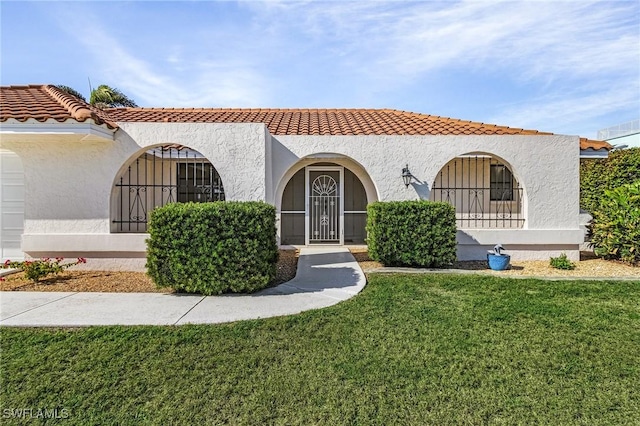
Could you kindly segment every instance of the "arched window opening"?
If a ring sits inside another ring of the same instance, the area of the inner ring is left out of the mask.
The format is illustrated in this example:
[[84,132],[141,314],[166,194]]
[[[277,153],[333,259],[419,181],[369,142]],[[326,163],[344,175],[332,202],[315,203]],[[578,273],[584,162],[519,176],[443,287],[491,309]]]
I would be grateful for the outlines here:
[[497,159],[487,155],[463,155],[452,160],[441,169],[436,178],[431,191],[431,200],[447,202],[455,207],[458,227],[462,229],[487,228],[521,228],[524,223],[523,209],[522,205],[523,190],[508,166]]
[[200,152],[178,145],[164,145],[148,150],[129,165],[118,178],[114,186],[115,196],[115,203],[113,224],[115,232],[146,232],[150,212],[155,208],[174,202],[201,202],[224,201],[225,197],[221,178],[211,163]]

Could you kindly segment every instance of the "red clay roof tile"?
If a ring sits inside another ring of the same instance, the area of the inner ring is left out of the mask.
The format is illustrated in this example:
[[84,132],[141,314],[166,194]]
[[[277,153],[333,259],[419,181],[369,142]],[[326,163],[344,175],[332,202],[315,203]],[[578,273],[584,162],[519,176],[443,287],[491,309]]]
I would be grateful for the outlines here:
[[[111,128],[117,128],[117,122],[169,122],[210,123],[264,123],[272,135],[483,135],[552,135],[549,133],[442,117],[390,109],[281,109],[197,108],[111,108],[99,110],[51,85],[32,85],[28,86],[12,86],[0,88],[0,123],[11,118],[22,121],[32,118],[42,122],[52,118],[58,121],[74,120],[81,121],[91,118],[98,124],[105,124]],[[580,149],[612,149],[608,143],[580,138]]]
[[32,119],[42,122],[53,119],[59,122],[64,122],[70,119],[81,122],[91,119],[98,125],[104,124],[114,130],[118,126],[110,121],[106,113],[63,91],[52,85],[29,85],[27,86],[16,86],[0,87],[0,123],[10,119],[21,121]]
[[595,140],[591,140],[586,138],[580,138],[580,149],[583,150],[589,149],[598,150],[604,149],[609,150],[613,149],[613,146],[606,142],[602,141]]

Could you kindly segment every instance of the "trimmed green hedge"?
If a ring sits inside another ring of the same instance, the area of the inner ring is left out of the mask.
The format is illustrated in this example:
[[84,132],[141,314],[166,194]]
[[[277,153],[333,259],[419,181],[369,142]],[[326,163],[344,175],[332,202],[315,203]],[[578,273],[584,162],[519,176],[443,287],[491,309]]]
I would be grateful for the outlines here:
[[586,210],[593,214],[597,209],[601,200],[605,194],[605,190],[610,190],[620,186],[638,181],[640,181],[640,148],[628,148],[630,149],[617,150],[610,153],[608,159],[586,160],[581,161],[580,174],[580,206]]
[[598,208],[594,212],[594,220],[591,226],[591,242],[594,247],[594,254],[607,259],[618,259],[631,263],[640,263],[640,180],[635,183],[621,186],[612,190],[605,190]]
[[370,204],[367,209],[367,238],[369,257],[388,266],[441,267],[445,267],[456,260],[456,223],[455,210],[450,204],[442,202],[418,201],[403,201],[399,202],[377,202]]
[[208,295],[229,292],[253,292],[266,287],[275,279],[278,250],[276,241],[275,210],[273,206],[259,202],[214,202],[210,203],[173,203],[156,209],[152,212],[149,224],[150,237],[147,241],[147,265],[148,273],[158,287],[170,287],[177,290]]

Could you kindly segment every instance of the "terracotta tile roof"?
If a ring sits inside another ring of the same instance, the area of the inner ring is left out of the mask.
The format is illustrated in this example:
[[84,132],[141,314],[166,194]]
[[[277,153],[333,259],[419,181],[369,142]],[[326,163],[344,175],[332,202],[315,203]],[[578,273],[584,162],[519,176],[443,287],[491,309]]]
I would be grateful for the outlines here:
[[104,124],[111,129],[117,129],[117,125],[111,122],[105,113],[81,100],[64,92],[52,85],[29,85],[27,86],[14,86],[0,87],[0,122],[4,122],[11,118],[20,121],[32,119],[42,122],[52,119],[60,122],[64,122],[70,119],[81,122],[91,119],[98,125]]
[[[272,135],[503,135],[552,135],[550,133],[462,120],[390,109],[237,109],[215,108],[109,108],[101,111],[61,91],[54,86],[12,86],[0,88],[0,122],[13,118],[22,121],[31,118],[42,121],[52,118],[58,121],[73,119],[80,121],[91,118],[114,129],[117,122],[170,122],[193,123],[264,123]],[[612,149],[606,142],[583,139],[579,140],[581,149]]]
[[[141,108],[115,108],[106,110],[112,120],[119,122],[198,122],[221,123],[265,123],[272,135],[493,135],[498,134],[553,135],[549,133],[449,118],[388,109],[208,109]],[[581,138],[580,149],[611,149],[609,143]]]
[[551,134],[541,132],[507,127],[389,109],[216,109],[130,108],[114,108],[105,110],[111,119],[118,122],[198,122],[221,123],[265,123],[272,135],[436,135],[440,134],[455,135],[528,134]]
[[592,140],[585,138],[580,138],[580,149],[583,150],[589,149],[598,150],[604,149],[608,151],[614,148],[608,143],[604,141]]

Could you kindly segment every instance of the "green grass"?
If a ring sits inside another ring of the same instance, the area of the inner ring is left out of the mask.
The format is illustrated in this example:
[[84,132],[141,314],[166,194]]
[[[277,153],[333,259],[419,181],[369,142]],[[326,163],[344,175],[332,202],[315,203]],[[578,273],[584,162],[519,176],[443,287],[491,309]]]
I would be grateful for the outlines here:
[[2,355],[0,416],[15,408],[64,408],[69,415],[63,424],[195,424],[370,425],[550,424],[555,425],[640,424],[640,282],[554,282],[446,275],[373,275],[360,296],[333,307],[295,316],[222,325],[167,327],[102,327],[68,330],[2,328]]

